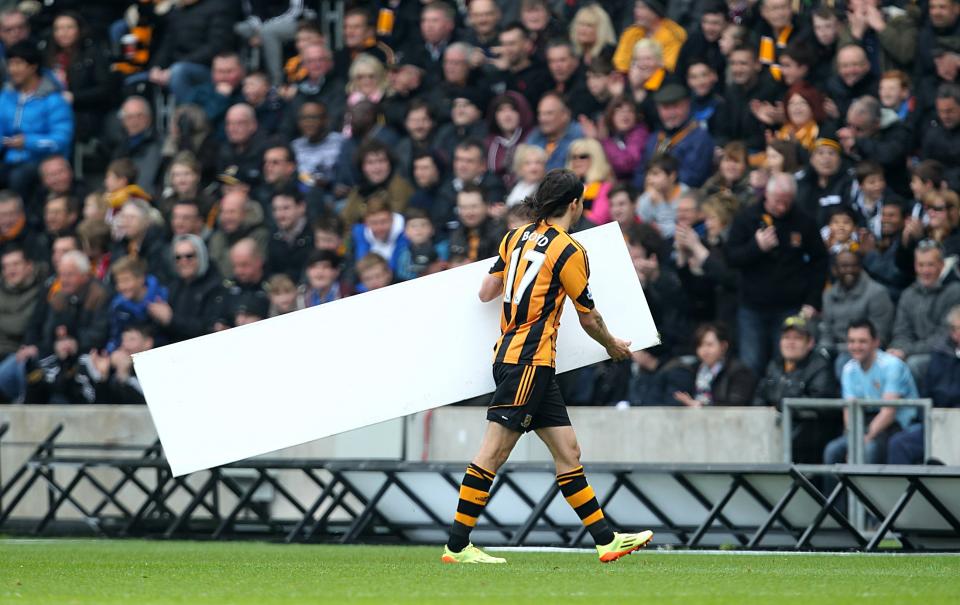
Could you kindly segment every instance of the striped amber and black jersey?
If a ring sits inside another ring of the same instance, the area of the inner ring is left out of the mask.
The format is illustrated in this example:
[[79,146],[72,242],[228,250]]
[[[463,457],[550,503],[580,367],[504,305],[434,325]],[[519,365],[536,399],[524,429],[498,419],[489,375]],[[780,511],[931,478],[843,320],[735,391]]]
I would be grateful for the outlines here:
[[595,306],[588,286],[589,268],[586,250],[561,228],[541,222],[524,226],[509,232],[502,241],[499,250],[499,256],[489,273],[503,278],[503,306],[501,316],[501,336],[495,347],[494,361],[502,363],[553,367],[555,363],[556,341],[560,318],[566,297],[571,297],[578,312],[590,312]]

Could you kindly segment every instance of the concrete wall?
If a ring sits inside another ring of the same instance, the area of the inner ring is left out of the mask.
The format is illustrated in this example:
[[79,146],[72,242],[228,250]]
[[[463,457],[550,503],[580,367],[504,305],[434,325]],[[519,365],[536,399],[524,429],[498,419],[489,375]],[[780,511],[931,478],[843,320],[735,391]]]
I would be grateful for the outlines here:
[[[584,462],[777,463],[782,459],[782,439],[776,411],[769,408],[631,408],[622,410],[607,408],[570,408],[570,414],[580,440]],[[485,409],[471,407],[447,407],[275,452],[269,457],[343,459],[374,458],[465,462],[475,453],[485,426]],[[0,479],[7,481],[59,422],[66,426],[57,442],[148,445],[157,438],[147,408],[138,406],[0,406],[0,423],[10,422],[10,430],[0,443]],[[960,409],[934,409],[932,424],[932,454],[950,465],[960,464]],[[317,492],[317,487],[298,472],[287,471],[277,474],[294,495],[308,506]],[[548,451],[535,436],[528,435],[521,439],[511,461],[550,461]],[[35,517],[46,509],[46,492],[38,483],[16,509],[15,517]],[[143,501],[135,490],[122,491],[124,501],[134,508]],[[274,514],[293,516],[294,509],[289,505],[278,504]],[[77,493],[83,502],[96,495],[91,487]],[[105,471],[96,476],[106,482],[116,480],[118,474]],[[72,473],[64,469],[57,477],[62,484],[69,480]],[[69,517],[79,516],[69,505],[61,510]],[[232,495],[220,493],[229,504]],[[4,494],[5,503],[13,494]]]

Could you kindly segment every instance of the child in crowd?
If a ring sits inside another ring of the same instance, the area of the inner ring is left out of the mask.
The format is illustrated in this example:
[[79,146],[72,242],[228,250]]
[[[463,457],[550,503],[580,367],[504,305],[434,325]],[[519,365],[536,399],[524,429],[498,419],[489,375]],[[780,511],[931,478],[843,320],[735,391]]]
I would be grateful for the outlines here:
[[354,258],[358,261],[371,253],[376,253],[388,261],[391,272],[395,272],[398,266],[400,251],[408,245],[404,231],[405,222],[403,215],[393,212],[389,201],[382,197],[375,197],[368,202],[363,222],[354,226],[352,230],[352,242],[354,250]]
[[110,207],[105,218],[110,223],[114,215],[129,199],[140,199],[148,202],[152,201],[151,196],[136,184],[138,169],[132,160],[128,158],[120,158],[109,163],[104,178],[105,197]]
[[835,256],[843,251],[852,251],[856,252],[859,248],[859,239],[857,231],[857,214],[854,209],[846,205],[837,205],[831,209],[827,224],[820,232],[831,256]]
[[314,250],[308,258],[305,275],[305,282],[298,288],[296,302],[297,308],[307,308],[338,300],[345,295],[344,288],[340,282],[342,261],[341,257],[331,250]]
[[628,231],[632,225],[641,223],[636,211],[637,201],[636,191],[631,186],[624,184],[620,184],[613,187],[610,191],[608,196],[610,203],[610,212],[612,220],[617,222],[625,239],[625,241],[628,237]]
[[881,237],[881,220],[882,208],[885,203],[893,203],[901,205],[902,201],[892,193],[888,191],[883,168],[877,162],[867,160],[859,163],[856,168],[855,174],[857,186],[853,199],[854,206],[859,212],[862,218],[859,222],[865,225],[868,231],[876,237]]
[[916,99],[912,96],[910,76],[899,70],[891,70],[884,73],[879,83],[878,94],[881,105],[896,112],[902,121],[906,121],[916,107]]
[[138,323],[147,323],[151,321],[147,310],[150,303],[168,300],[168,290],[152,275],[146,273],[146,265],[142,260],[131,257],[125,257],[116,261],[112,267],[112,272],[116,293],[109,306],[110,331],[106,349],[110,354],[120,346],[122,333],[128,325]]
[[110,204],[107,200],[104,191],[100,190],[88,194],[84,199],[83,214],[84,220],[93,220],[106,222],[108,215],[112,216],[112,210]]
[[370,252],[358,260],[356,264],[356,270],[360,282],[357,288],[358,292],[366,292],[386,287],[392,284],[394,279],[392,270],[386,260],[381,256],[374,252]]
[[272,317],[288,313],[297,309],[296,303],[297,299],[297,290],[296,286],[290,277],[282,272],[274,275],[268,280],[266,285],[269,296],[270,304],[267,316]]
[[435,271],[437,267],[438,261],[447,261],[449,254],[449,242],[445,241],[438,244],[433,244],[434,228],[429,216],[424,210],[417,208],[411,208],[406,211],[405,216],[406,221],[404,231],[406,238],[406,245],[399,251],[399,259],[396,274],[397,279],[403,281],[410,280]]
[[914,198],[909,205],[909,217],[924,220],[923,203],[924,196],[933,191],[947,188],[944,171],[944,167],[938,160],[923,160],[916,165],[912,171],[910,186]]
[[676,211],[676,205],[680,198],[687,190],[687,186],[679,182],[678,177],[679,163],[674,157],[665,154],[654,157],[649,163],[646,174],[645,192],[639,198],[637,213],[643,222],[655,224],[664,238],[672,237],[675,229]]

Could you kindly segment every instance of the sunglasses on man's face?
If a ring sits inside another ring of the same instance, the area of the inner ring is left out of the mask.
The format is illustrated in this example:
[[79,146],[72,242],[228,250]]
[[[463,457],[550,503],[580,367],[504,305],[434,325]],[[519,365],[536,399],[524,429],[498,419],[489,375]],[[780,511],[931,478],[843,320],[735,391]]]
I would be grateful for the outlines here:
[[175,259],[176,261],[187,260],[191,260],[196,258],[196,254],[194,253],[187,253],[183,254],[177,254],[175,255]]
[[924,207],[928,211],[933,211],[942,212],[946,210],[948,206],[944,205],[928,205]]

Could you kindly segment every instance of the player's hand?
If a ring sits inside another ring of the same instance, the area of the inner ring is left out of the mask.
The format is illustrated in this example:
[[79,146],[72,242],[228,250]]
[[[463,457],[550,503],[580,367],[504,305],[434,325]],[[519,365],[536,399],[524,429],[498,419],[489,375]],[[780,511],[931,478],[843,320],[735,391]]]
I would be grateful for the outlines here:
[[620,361],[631,357],[631,352],[630,347],[631,341],[628,341],[614,338],[612,343],[606,347],[606,351],[611,358],[616,361]]

